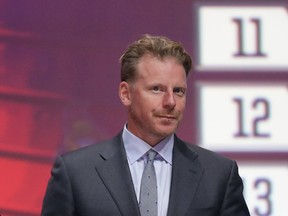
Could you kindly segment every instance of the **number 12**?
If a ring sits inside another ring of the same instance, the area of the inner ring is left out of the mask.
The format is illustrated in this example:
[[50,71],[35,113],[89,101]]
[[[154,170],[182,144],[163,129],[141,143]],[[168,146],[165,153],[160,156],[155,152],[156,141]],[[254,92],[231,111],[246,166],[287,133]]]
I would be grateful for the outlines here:
[[269,103],[266,99],[262,98],[258,98],[253,101],[252,104],[252,108],[255,109],[259,106],[263,106],[264,107],[264,111],[262,115],[258,116],[257,116],[253,119],[252,120],[252,133],[247,133],[249,132],[244,131],[244,112],[243,103],[244,103],[242,98],[235,98],[232,100],[236,103],[238,110],[238,126],[237,131],[234,135],[234,137],[270,137],[270,133],[261,133],[258,129],[259,124],[268,120],[270,116],[269,107]]

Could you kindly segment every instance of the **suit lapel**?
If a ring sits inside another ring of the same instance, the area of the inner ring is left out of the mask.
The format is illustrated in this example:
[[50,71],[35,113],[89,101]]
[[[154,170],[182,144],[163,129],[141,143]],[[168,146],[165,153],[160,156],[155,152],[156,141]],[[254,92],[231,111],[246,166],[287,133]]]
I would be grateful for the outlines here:
[[140,216],[137,199],[135,193],[131,176],[124,149],[122,139],[120,134],[109,144],[112,144],[103,150],[100,156],[102,160],[96,165],[96,170],[113,199],[120,211],[122,216],[131,215],[136,216]]
[[172,178],[171,183],[170,195],[168,211],[168,216],[176,216],[174,215],[181,216],[186,215],[187,212],[192,203],[193,198],[200,181],[203,173],[203,169],[197,159],[198,155],[190,149],[180,140],[175,136],[175,139],[173,153]]

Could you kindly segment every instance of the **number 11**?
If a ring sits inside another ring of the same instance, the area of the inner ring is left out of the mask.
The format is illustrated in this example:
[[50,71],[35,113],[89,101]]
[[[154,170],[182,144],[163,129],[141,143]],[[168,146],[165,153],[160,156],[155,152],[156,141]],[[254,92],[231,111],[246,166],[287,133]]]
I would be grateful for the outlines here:
[[260,23],[261,20],[257,18],[253,18],[249,20],[254,24],[255,28],[255,52],[251,54],[248,54],[248,53],[244,51],[244,45],[243,47],[244,41],[243,28],[244,30],[243,20],[239,18],[235,18],[231,20],[236,24],[238,32],[238,41],[238,50],[234,55],[234,56],[239,57],[264,57],[267,55],[263,53],[261,45],[261,21]]

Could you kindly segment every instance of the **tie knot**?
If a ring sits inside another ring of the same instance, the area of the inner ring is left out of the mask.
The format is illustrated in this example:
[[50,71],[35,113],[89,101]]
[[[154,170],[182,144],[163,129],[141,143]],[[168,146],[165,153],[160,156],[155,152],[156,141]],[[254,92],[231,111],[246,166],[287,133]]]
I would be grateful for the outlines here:
[[150,161],[152,164],[154,160],[156,155],[157,155],[157,152],[152,149],[150,149],[147,154],[148,158],[148,164]]

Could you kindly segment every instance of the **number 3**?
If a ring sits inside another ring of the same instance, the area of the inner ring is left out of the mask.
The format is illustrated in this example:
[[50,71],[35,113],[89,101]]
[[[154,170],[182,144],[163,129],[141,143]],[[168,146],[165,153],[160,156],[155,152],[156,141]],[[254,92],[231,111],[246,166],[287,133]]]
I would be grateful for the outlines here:
[[263,194],[258,195],[258,200],[263,201],[266,205],[266,210],[264,211],[259,210],[262,208],[256,207],[255,206],[254,211],[257,216],[267,216],[271,215],[272,209],[272,201],[270,200],[271,190],[271,183],[268,179],[262,178],[261,179],[257,179],[254,184],[254,188],[258,189],[263,185],[265,188],[265,192],[264,190]]

